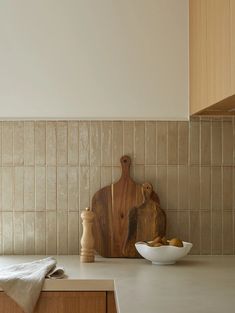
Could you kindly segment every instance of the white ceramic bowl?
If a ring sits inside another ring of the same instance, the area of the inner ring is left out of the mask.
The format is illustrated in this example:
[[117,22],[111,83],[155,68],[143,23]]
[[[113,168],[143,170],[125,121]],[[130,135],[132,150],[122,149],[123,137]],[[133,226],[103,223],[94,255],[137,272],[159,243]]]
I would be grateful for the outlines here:
[[147,243],[141,242],[136,242],[135,246],[140,255],[146,259],[152,262],[152,264],[162,265],[173,264],[178,260],[182,258],[188,254],[192,247],[192,243],[187,242],[183,242],[183,247],[177,247],[168,245],[164,245],[159,247],[151,247],[146,244]]

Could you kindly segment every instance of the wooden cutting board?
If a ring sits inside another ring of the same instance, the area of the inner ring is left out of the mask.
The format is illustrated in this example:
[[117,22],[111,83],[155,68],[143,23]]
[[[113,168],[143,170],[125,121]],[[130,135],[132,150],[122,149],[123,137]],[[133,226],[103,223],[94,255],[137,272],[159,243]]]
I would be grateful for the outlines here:
[[[128,257],[123,251],[125,247],[128,233],[129,223],[129,211],[134,207],[139,207],[144,201],[142,189],[142,185],[134,181],[130,176],[130,171],[131,159],[127,156],[123,156],[120,160],[122,168],[122,173],[120,179],[115,183],[105,187],[96,192],[92,199],[92,208],[95,213],[94,235],[95,239],[95,249],[97,253],[104,257]],[[150,198],[159,204],[159,199],[156,193],[153,191]]]
[[150,241],[159,236],[164,237],[166,233],[166,216],[165,211],[161,209],[160,204],[151,198],[153,188],[150,183],[144,183],[142,186],[142,190],[144,198],[144,202],[138,207],[134,207],[129,211],[128,226],[128,231],[125,244],[123,250],[124,256],[129,257],[141,257],[140,256],[135,248],[135,243],[139,241]]

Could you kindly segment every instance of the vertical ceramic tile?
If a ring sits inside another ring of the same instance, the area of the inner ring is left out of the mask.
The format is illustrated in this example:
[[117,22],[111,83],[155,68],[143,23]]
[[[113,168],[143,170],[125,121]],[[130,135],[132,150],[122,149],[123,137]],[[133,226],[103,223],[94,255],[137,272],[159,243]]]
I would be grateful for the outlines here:
[[33,165],[34,165],[35,159],[35,155],[34,151],[35,147],[35,135],[34,122],[30,121],[26,121],[28,122],[24,122],[24,165],[28,166]]
[[13,123],[11,122],[2,122],[2,164],[5,165],[12,165],[13,161]]
[[233,118],[233,163],[235,166],[235,115]]
[[190,124],[190,164],[199,164],[200,159],[199,158],[199,148],[200,130],[200,125],[199,121],[195,120],[197,121],[191,121]]
[[120,165],[120,158],[122,157],[123,153],[123,122],[121,121],[115,121],[113,122],[112,135],[112,164],[115,165]]
[[190,210],[199,210],[200,208],[200,174],[199,167],[197,166],[191,166],[190,169],[189,179],[190,195]]
[[178,167],[176,166],[168,166],[167,177],[167,188],[168,192],[167,197],[167,209],[170,210],[177,210],[178,208]]
[[201,210],[210,210],[211,208],[211,167],[207,166],[202,166],[200,170],[201,170],[201,188],[200,198],[201,202],[200,206]]
[[23,211],[24,209],[24,167],[15,167],[14,170],[14,197],[13,195],[14,201],[14,210],[19,211]]
[[124,121],[123,124],[123,154],[131,157],[132,163],[134,160],[134,128],[135,122],[131,121]]
[[66,165],[68,161],[68,123],[63,121],[59,121],[61,122],[57,122],[57,164],[60,165]]
[[101,167],[101,188],[105,187],[106,186],[111,184],[112,182],[112,168],[110,167],[104,166],[106,167]]
[[90,186],[90,168],[88,167],[80,167],[79,184],[79,209],[82,210],[89,206],[90,202],[89,194]]
[[46,254],[49,254],[54,255],[58,253],[57,250],[57,212],[49,211],[50,212],[46,212]]
[[57,149],[56,136],[56,131],[57,127],[56,126],[56,122],[52,121],[48,121],[47,123],[46,121],[46,161],[47,165],[56,165],[56,153]]
[[24,163],[24,122],[20,121],[22,122],[14,122],[13,143],[13,159],[14,165],[23,165]]
[[145,136],[145,122],[143,121],[137,121],[135,122],[134,137],[134,148],[135,154],[134,159],[134,163],[140,165],[144,165],[145,163],[145,139],[147,139]]
[[13,209],[13,168],[11,167],[3,167],[2,170],[2,210],[5,211],[12,211]]
[[92,121],[90,125],[90,165],[93,166],[100,166],[101,164],[101,126],[100,122],[96,121]]
[[35,122],[35,164],[40,165],[45,165],[46,159],[46,123],[42,121],[39,121]]
[[178,214],[178,226],[179,224],[178,230],[178,234],[177,232],[176,237],[179,237],[181,240],[189,242],[190,241],[189,234],[189,211],[179,211]]
[[36,212],[35,215],[35,254],[39,254],[44,255],[46,252],[46,213],[44,212]]
[[101,164],[105,166],[113,165],[112,164],[112,122],[108,121],[102,121],[101,128]]
[[63,211],[58,211],[57,216],[57,253],[60,254],[65,255],[63,254],[68,254],[68,213]]
[[78,254],[79,242],[79,213],[77,212],[69,212],[68,219],[68,254],[71,255],[76,255]]
[[178,231],[179,227],[178,222],[178,213],[173,211],[172,211],[167,213],[167,238],[177,238],[178,236]]
[[34,254],[35,252],[35,213],[33,212],[25,212],[24,215],[24,254]]
[[167,139],[168,147],[168,164],[172,165],[173,164],[178,164],[178,122],[168,122],[168,141]]
[[223,192],[222,196],[223,200],[223,210],[225,210],[232,211],[233,207],[233,168],[231,167],[223,167],[223,182],[222,187]]
[[78,133],[78,122],[76,121],[69,121],[68,124],[68,164],[71,165],[78,165],[78,152],[79,148]]
[[167,122],[165,122],[159,121],[161,122],[157,122],[157,164],[162,165],[168,164],[167,163]]
[[145,125],[145,165],[155,165],[156,163],[156,122],[154,121],[147,121]]
[[3,253],[6,254],[13,254],[13,214],[12,212],[2,212],[2,235]]
[[201,229],[200,227],[201,233],[201,254],[210,255],[212,252],[211,232],[212,231],[211,227],[212,223],[211,218],[211,212],[207,211],[203,211],[202,213],[201,211]]
[[90,122],[88,121],[82,121],[80,122],[79,123],[79,157],[80,165],[83,166],[89,166],[90,164]]
[[164,210],[167,208],[167,166],[158,166],[157,169],[157,187],[156,191],[160,199],[161,205]]
[[234,253],[234,248],[233,250],[234,244],[234,239],[233,220],[233,212],[231,212],[225,211],[227,212],[223,212],[223,254],[228,255],[226,254],[230,255]]
[[[0,212],[2,209],[2,168],[0,165]],[[1,224],[1,219],[0,222]]]
[[68,172],[67,167],[57,167],[57,210],[62,210],[66,211],[68,208]]
[[[101,178],[100,167],[96,167],[98,166],[94,167],[90,167],[90,191],[89,189],[90,195],[90,203],[91,201],[93,196],[101,187]],[[90,205],[91,207],[91,202]]]
[[14,254],[15,254],[19,255],[24,254],[24,213],[22,212],[14,212]]
[[121,166],[116,166],[112,167],[112,183],[115,183],[116,182],[120,179],[121,175]]
[[24,210],[27,211],[31,211],[35,209],[35,171],[34,167],[24,167]]
[[212,120],[212,165],[221,165],[222,163],[222,124],[221,120]]
[[214,255],[218,255],[222,254],[222,211],[212,211],[212,254]]
[[212,193],[211,197],[212,201],[212,210],[221,210],[222,208],[222,174],[221,167],[212,167],[212,175],[211,179],[212,187]]
[[207,120],[203,120],[202,122],[201,120],[201,135],[200,144],[201,144],[200,148],[200,152],[201,164],[204,165],[210,165],[211,163],[211,122]]
[[134,168],[134,180],[138,183],[143,184],[141,183],[145,182],[145,166],[143,165],[136,165]]
[[150,182],[152,185],[154,190],[156,190],[157,186],[157,169],[155,165],[146,165],[145,168],[145,178],[143,182],[142,180],[142,183],[146,182]]
[[0,120],[0,164],[2,164],[2,123]]
[[179,123],[178,121],[179,143],[179,164],[182,165],[187,165],[188,163],[188,159],[189,141],[189,122],[180,121]]
[[223,128],[222,135],[223,133],[222,140],[222,146],[223,164],[226,165],[232,165],[233,163],[233,127],[232,120],[226,120],[224,121],[223,122]]
[[191,211],[190,212],[190,242],[194,243],[193,244],[193,247],[191,251],[191,254],[200,254],[201,247],[200,246],[200,221],[199,212]]
[[37,166],[39,167],[36,167],[36,206],[36,210],[39,210],[44,211],[46,208],[46,168],[42,166]]
[[68,209],[71,211],[78,211],[79,207],[78,200],[79,202],[79,186],[78,181],[79,183],[78,176],[78,167],[69,167],[68,170]]
[[50,167],[47,167],[46,176],[46,209],[49,210],[56,210],[57,204],[57,182],[56,184],[57,178],[56,167]]
[[180,166],[179,167],[179,186],[178,184],[179,193],[178,198],[179,196],[179,210],[189,210],[189,195],[190,197],[189,190],[189,167],[187,166],[182,166],[184,165]]
[[2,213],[0,210],[0,255],[4,254],[3,253],[3,245],[2,240],[3,236],[2,227]]

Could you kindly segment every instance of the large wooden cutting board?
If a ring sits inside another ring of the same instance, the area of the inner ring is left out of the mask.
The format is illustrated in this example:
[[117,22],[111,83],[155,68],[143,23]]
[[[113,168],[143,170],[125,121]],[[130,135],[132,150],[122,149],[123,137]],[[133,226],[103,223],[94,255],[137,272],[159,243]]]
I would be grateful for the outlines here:
[[[128,257],[128,255],[124,255],[123,250],[125,245],[128,232],[129,212],[133,207],[139,207],[144,201],[141,184],[135,182],[130,176],[130,169],[131,161],[128,156],[123,156],[120,160],[122,168],[122,173],[120,179],[115,183],[105,187],[96,192],[92,199],[92,208],[95,213],[94,238],[95,236],[95,249],[97,253],[104,257]],[[159,199],[156,193],[152,192],[151,198],[155,201],[159,203]]]

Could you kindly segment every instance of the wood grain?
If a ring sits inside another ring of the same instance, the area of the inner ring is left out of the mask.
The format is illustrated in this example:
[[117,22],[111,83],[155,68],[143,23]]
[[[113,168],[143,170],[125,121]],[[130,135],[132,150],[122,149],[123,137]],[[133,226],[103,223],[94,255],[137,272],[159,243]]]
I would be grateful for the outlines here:
[[[190,68],[190,114],[203,114],[203,110],[218,103],[223,104],[227,104],[226,100],[235,94],[235,59],[234,55],[235,49],[235,30],[234,26],[235,14],[235,0],[190,0],[189,5],[189,24]],[[213,115],[226,113],[226,109],[217,111],[213,107]]]
[[207,69],[206,64],[207,60],[206,53],[207,53],[206,46],[206,0],[190,0],[189,3],[189,55],[190,63],[189,61],[190,85],[190,114],[193,114],[203,109],[207,106]]
[[107,313],[117,313],[116,305],[115,301],[114,292],[110,291],[109,290],[106,294],[107,300]]
[[[42,292],[41,294],[34,313],[84,313],[106,313],[106,292],[72,292]],[[14,301],[7,296],[4,292],[0,292],[0,313],[23,313],[23,312]]]
[[[94,194],[92,201],[92,208],[96,215],[94,229],[95,245],[95,249],[102,257],[124,257],[123,249],[126,243],[126,237],[128,230],[128,218],[130,209],[134,207],[139,207],[143,202],[143,197],[141,184],[136,183],[130,176],[130,169],[131,161],[128,156],[123,156],[120,160],[122,168],[122,174],[118,182],[103,188]],[[159,203],[159,199],[156,193],[152,191],[151,198]]]
[[148,241],[152,240],[158,236],[164,237],[166,233],[166,214],[161,208],[159,203],[151,199],[151,195],[153,191],[153,186],[149,183],[144,183],[142,189],[144,198],[144,202],[138,207],[132,208],[129,213],[128,226],[128,232],[125,245],[123,252],[125,256],[132,257],[138,257],[139,255],[135,248],[135,243],[139,241]]

